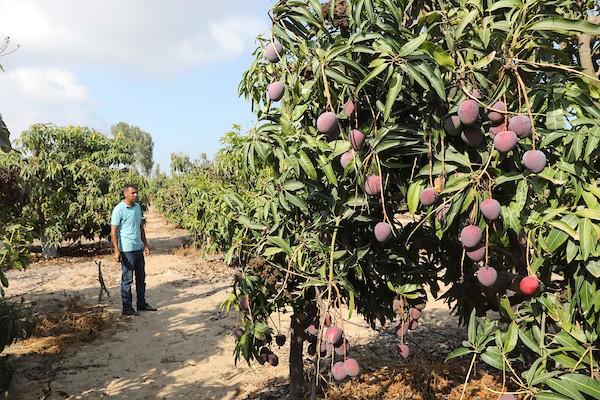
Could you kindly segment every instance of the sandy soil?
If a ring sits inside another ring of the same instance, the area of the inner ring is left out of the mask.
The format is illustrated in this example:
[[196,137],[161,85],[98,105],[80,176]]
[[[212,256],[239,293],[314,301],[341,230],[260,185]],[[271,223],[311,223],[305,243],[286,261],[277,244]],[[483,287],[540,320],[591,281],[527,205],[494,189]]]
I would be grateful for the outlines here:
[[[148,222],[146,230],[152,252],[146,259],[148,302],[159,308],[159,312],[145,312],[140,317],[122,318],[119,288],[120,270],[109,251],[90,257],[64,258],[48,262],[35,263],[26,271],[8,271],[10,286],[6,292],[9,299],[35,303],[35,309],[40,313],[59,308],[71,299],[79,296],[87,305],[95,305],[114,322],[103,332],[94,332],[94,339],[86,343],[75,343],[59,352],[43,351],[31,340],[17,343],[4,350],[4,354],[12,354],[15,368],[9,399],[37,399],[243,399],[249,391],[254,391],[274,382],[286,382],[288,344],[275,352],[281,357],[278,367],[256,365],[250,369],[244,362],[235,367],[233,357],[234,341],[230,331],[236,326],[237,313],[223,314],[218,306],[229,295],[233,273],[218,256],[186,255],[182,246],[187,238],[185,231],[167,225],[160,215],[151,210],[145,214]],[[445,353],[462,338],[464,330],[448,314],[447,305],[430,301],[419,328],[412,336],[415,351],[432,358],[441,352]],[[346,333],[365,371],[374,370],[385,360],[398,362],[395,352],[396,339],[390,329],[371,330],[360,317],[353,317],[346,325]],[[97,262],[102,261],[102,273],[111,296],[98,301],[99,288]],[[286,334],[289,324],[288,318],[282,314],[280,330]]]

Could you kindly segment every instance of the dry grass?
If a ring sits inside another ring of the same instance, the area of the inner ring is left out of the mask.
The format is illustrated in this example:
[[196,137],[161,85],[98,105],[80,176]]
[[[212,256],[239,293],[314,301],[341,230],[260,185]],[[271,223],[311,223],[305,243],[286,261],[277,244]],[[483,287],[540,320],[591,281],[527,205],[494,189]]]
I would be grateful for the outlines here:
[[[417,356],[405,361],[401,361],[389,366],[381,366],[376,369],[370,367],[368,372],[363,370],[359,376],[340,383],[332,382],[323,390],[319,391],[316,399],[339,400],[399,400],[403,399],[420,400],[492,400],[498,400],[503,392],[507,393],[512,388],[502,387],[502,374],[482,369],[476,369],[468,383],[463,397],[464,380],[469,366],[469,360],[433,361],[421,356]],[[287,398],[287,383],[279,379],[266,383],[265,387],[243,397],[248,400],[273,400]],[[306,394],[304,398],[309,399],[310,395]]]
[[190,258],[199,258],[205,255],[206,253],[200,249],[192,246],[187,245],[185,246],[180,246],[176,248],[169,249],[169,254],[176,256]]
[[[331,385],[327,392],[327,399],[335,400],[350,399],[361,400],[374,399],[389,400],[404,399],[425,400],[434,399],[457,400],[461,399],[465,378],[469,365],[469,360],[453,360],[449,362],[437,361],[430,361],[421,357],[416,357],[394,368],[384,367],[372,373],[362,374],[358,377],[343,384]],[[470,379],[465,390],[464,399],[497,400],[502,392],[507,392],[506,387],[503,391],[501,374],[492,374],[488,371],[481,369],[476,371],[474,376]]]
[[84,304],[81,297],[77,296],[69,299],[63,304],[61,309],[51,311],[40,317],[34,335],[27,342],[27,346],[31,351],[41,353],[59,353],[64,349],[82,343],[88,343],[98,338],[102,331],[115,331],[121,320],[117,317],[105,311],[103,306],[92,306]]

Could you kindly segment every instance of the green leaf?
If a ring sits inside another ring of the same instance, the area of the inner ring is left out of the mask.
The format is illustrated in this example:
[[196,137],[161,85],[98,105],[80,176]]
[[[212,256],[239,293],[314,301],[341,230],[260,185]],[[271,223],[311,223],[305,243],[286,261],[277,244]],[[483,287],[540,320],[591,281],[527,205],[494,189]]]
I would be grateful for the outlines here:
[[514,198],[515,206],[515,210],[519,210],[523,209],[529,198],[528,194],[529,186],[527,180],[524,179],[518,182],[517,189]]
[[550,102],[547,109],[546,115],[546,119],[545,123],[547,129],[552,130],[560,130],[564,129],[565,113],[561,106],[559,102]]
[[415,81],[422,87],[427,90],[429,89],[429,85],[423,76],[417,71],[415,67],[410,64],[406,63],[402,63],[399,67],[404,71]]
[[411,54],[417,49],[421,46],[422,43],[426,40],[427,36],[427,32],[425,32],[411,40],[406,43],[401,47],[399,55],[400,57],[404,57]]
[[581,218],[579,223],[578,232],[580,243],[580,251],[583,258],[585,260],[589,257],[591,253],[595,252],[596,240],[595,236],[593,234],[593,224],[589,218]]
[[388,65],[387,61],[386,63],[380,65],[373,70],[361,81],[357,87],[356,91],[359,92],[363,87],[380,74],[385,70],[387,69]]
[[[591,274],[596,278],[600,278],[600,260],[591,260],[585,265],[587,270]],[[600,293],[600,291],[599,291],[595,293]]]
[[596,220],[600,220],[600,210],[591,209],[587,208],[582,208],[584,209],[578,209],[575,213],[577,216],[591,219]]
[[[502,206],[501,214],[503,220],[511,229],[517,233],[520,233],[521,229],[520,217],[518,212],[512,207]],[[515,203],[511,203],[511,205],[513,204]]]
[[446,357],[446,361],[450,359],[459,357],[472,353],[473,350],[464,347],[460,347],[455,349]]
[[342,73],[330,68],[326,68],[325,71],[325,75],[333,79],[338,83],[339,83],[352,86],[356,83],[353,80],[344,75],[342,75]]
[[517,0],[500,0],[502,1],[494,2],[493,5],[488,9],[489,13],[502,8],[506,8],[513,9],[517,7],[522,6],[521,2]]
[[247,228],[254,230],[262,230],[264,227],[264,225],[253,223],[251,221],[247,216],[243,215],[239,215],[237,218],[238,221]]
[[575,240],[579,240],[579,234],[565,222],[561,220],[557,221],[549,221],[548,224],[556,228],[557,228],[566,233],[572,238]]
[[299,150],[298,153],[299,157],[298,158],[299,163],[301,167],[305,172],[309,178],[309,179],[314,180],[318,179],[317,178],[317,173],[315,168],[311,160],[308,156],[303,150]]
[[282,237],[278,236],[268,236],[267,241],[277,246],[283,250],[289,256],[292,252],[292,250],[288,241],[284,240]]
[[403,77],[399,72],[395,72],[391,80],[390,85],[387,96],[384,111],[384,120],[386,120],[390,117],[391,110],[394,105],[399,94],[403,86]]
[[494,60],[496,53],[496,51],[492,51],[491,53],[484,57],[480,59],[475,63],[473,64],[473,68],[474,70],[478,70],[482,69],[488,65]]
[[454,36],[454,38],[455,42],[459,42],[462,35],[467,25],[471,23],[474,18],[478,15],[478,10],[476,9],[472,9],[466,16],[462,18],[460,23],[456,29]]
[[481,359],[487,364],[499,370],[505,370],[507,369],[500,351],[497,346],[492,346],[487,348],[485,352],[481,354]]
[[290,192],[285,192],[285,196],[289,203],[291,203],[298,208],[304,213],[308,213],[308,208],[306,203],[303,199],[298,196],[295,195]]
[[10,133],[6,125],[3,120],[1,114],[0,117],[0,147],[4,152],[8,152],[11,150]]
[[574,20],[563,18],[542,18],[528,27],[528,30],[548,31],[559,32],[580,32],[585,33],[591,36],[595,36],[600,35],[600,26],[583,20]]
[[287,181],[283,184],[283,188],[288,191],[295,191],[301,189],[305,187],[304,183],[303,183],[299,181]]
[[446,95],[444,83],[442,78],[439,73],[439,69],[432,70],[427,62],[420,62],[416,64],[415,69],[421,72],[423,76],[427,78],[436,92],[440,99],[446,100]]
[[518,333],[520,338],[524,345],[528,347],[529,349],[538,354],[541,355],[541,351],[540,344],[536,342],[531,333],[527,331],[520,329],[519,329]]
[[408,210],[410,214],[415,214],[419,206],[420,202],[420,195],[424,188],[424,185],[422,181],[413,181],[408,188],[407,197],[406,202],[407,200]]
[[550,252],[556,251],[561,245],[565,243],[569,236],[564,232],[555,228],[553,228],[545,239],[547,245]]
[[476,341],[477,328],[476,315],[475,309],[474,308],[470,315],[468,326],[468,341],[471,343],[475,343]]
[[504,338],[503,348],[505,353],[510,353],[516,346],[519,336],[519,332],[517,324],[513,321],[509,326],[509,327]]
[[554,392],[546,391],[541,391],[536,394],[535,400],[571,400],[571,398],[558,394]]
[[422,49],[431,55],[438,65],[451,69],[453,69],[455,64],[453,58],[443,49],[435,44],[428,41],[424,41],[421,46],[421,50]]
[[545,383],[552,389],[559,393],[567,396],[571,399],[576,400],[585,400],[585,398],[577,389],[577,387],[570,382],[565,381],[554,378],[549,378]]

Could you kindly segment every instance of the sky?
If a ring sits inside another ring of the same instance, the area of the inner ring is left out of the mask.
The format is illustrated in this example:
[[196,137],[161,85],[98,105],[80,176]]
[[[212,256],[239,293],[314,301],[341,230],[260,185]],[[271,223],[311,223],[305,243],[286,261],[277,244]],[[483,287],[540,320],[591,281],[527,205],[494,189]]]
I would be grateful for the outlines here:
[[4,72],[0,72],[0,112],[14,140],[32,124],[49,122],[59,126],[78,125],[90,127],[110,136],[110,126],[122,121],[151,134],[154,142],[154,160],[163,172],[169,172],[171,153],[184,153],[196,160],[203,152],[211,159],[220,146],[219,139],[236,124],[241,125],[243,133],[251,128],[255,119],[247,102],[238,96],[238,86],[243,73],[250,66],[257,35],[268,36],[270,25],[268,11],[275,0],[51,0],[0,0],[0,41],[9,36],[11,42],[0,59]]

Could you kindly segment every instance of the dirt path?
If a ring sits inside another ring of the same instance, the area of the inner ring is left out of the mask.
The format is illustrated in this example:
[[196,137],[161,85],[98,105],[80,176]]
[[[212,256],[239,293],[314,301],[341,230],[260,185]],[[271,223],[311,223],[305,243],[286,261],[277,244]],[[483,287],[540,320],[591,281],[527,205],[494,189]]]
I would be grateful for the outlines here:
[[[3,351],[13,355],[15,370],[9,398],[26,400],[43,398],[48,399],[229,399],[244,398],[240,393],[263,385],[265,381],[287,376],[287,345],[279,350],[280,362],[279,367],[255,366],[252,370],[243,362],[236,367],[233,360],[234,341],[230,333],[236,322],[236,312],[224,316],[218,305],[229,295],[232,273],[218,257],[183,256],[183,249],[176,251],[186,240],[186,232],[167,225],[160,215],[150,210],[146,215],[148,222],[146,230],[152,253],[146,260],[148,302],[159,308],[159,312],[143,313],[140,317],[120,318],[121,304],[119,292],[120,268],[109,253],[92,258],[64,258],[51,262],[34,264],[26,271],[8,271],[10,285],[6,295],[13,300],[23,298],[36,304],[36,310],[43,311],[61,306],[78,295],[87,304],[97,304],[120,325],[101,333],[98,338],[88,343],[78,343],[57,354],[39,352],[30,341],[15,344]],[[382,330],[373,331],[359,318],[354,317],[347,325],[346,334],[364,354],[373,354],[377,359],[394,357],[394,338]],[[447,310],[442,306],[424,314],[423,325],[448,327]],[[111,295],[98,303],[99,286],[95,261],[101,261],[104,278]],[[424,351],[429,351],[427,347],[445,346],[443,338],[433,336],[432,343],[424,345]],[[282,318],[280,330],[287,333],[287,318]],[[444,336],[456,341],[456,334],[452,332]],[[378,341],[384,345],[372,346]]]

